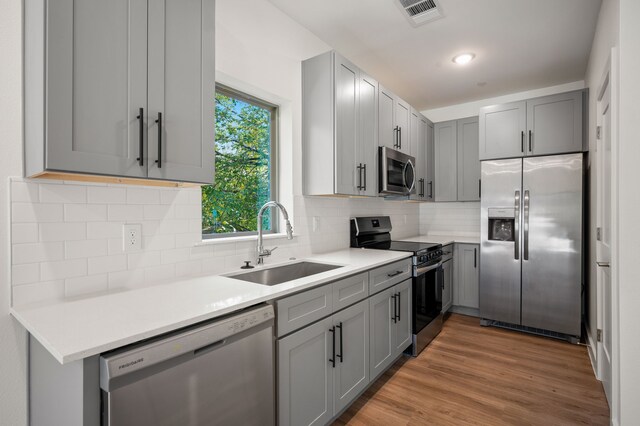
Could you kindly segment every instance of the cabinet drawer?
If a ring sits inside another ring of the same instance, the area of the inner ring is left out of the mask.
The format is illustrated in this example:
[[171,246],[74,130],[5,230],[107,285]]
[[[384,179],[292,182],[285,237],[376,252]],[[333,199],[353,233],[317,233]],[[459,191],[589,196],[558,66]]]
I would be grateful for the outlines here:
[[405,259],[373,270],[369,272],[369,294],[374,294],[405,280],[411,277],[411,259]]
[[313,289],[276,301],[277,317],[277,332],[278,336],[282,336],[331,314],[333,310],[333,284],[329,284]]
[[342,309],[368,297],[369,293],[369,276],[367,272],[365,272],[333,283],[333,311],[336,312]]

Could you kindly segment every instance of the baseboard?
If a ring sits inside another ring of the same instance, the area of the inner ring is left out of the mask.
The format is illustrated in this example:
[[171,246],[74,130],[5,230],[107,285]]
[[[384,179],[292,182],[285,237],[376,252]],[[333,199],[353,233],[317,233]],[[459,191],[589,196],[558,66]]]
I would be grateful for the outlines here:
[[599,380],[602,380],[598,372],[597,363],[597,342],[593,338],[590,332],[589,327],[584,327],[586,330],[587,344],[587,348],[589,357],[595,377]]
[[476,317],[480,317],[479,309],[466,307],[462,306],[452,306],[449,310],[449,312],[451,312],[464,315]]

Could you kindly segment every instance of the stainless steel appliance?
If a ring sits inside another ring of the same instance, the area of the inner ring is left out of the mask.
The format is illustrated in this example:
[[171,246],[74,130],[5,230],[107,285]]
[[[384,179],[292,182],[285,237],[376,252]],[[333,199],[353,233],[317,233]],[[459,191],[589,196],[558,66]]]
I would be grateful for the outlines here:
[[442,244],[402,241],[392,241],[390,233],[392,229],[390,218],[386,216],[378,217],[357,217],[351,219],[351,247],[401,251],[413,253],[412,262],[412,322],[413,344],[408,350],[413,356],[417,356],[441,330],[443,321],[442,310],[442,293],[443,281],[442,258]]
[[102,425],[167,425],[275,425],[275,402],[273,330],[274,312],[271,305],[261,305],[232,316],[192,327],[103,355],[100,359],[100,384],[102,391]]
[[581,311],[583,244],[583,154],[564,155],[490,161],[483,161],[481,166],[482,184],[481,214],[480,299],[480,313],[484,325],[513,326],[525,331],[547,334],[558,333],[570,339],[581,335]]
[[389,195],[399,195],[406,196],[415,193],[415,158],[396,150],[386,147],[379,147],[379,193]]

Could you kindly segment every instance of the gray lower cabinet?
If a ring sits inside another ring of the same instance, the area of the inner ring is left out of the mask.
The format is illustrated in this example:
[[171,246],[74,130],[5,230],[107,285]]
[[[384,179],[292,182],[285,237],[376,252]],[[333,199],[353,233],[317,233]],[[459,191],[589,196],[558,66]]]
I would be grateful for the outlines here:
[[442,313],[446,312],[450,309],[453,304],[453,282],[454,272],[453,268],[454,264],[452,258],[442,263],[443,270],[442,307]]
[[473,117],[457,120],[457,201],[476,201],[480,200],[480,163],[478,155],[478,117]]
[[479,309],[479,257],[480,253],[478,244],[455,244],[454,256],[456,269],[454,291],[454,305],[475,309]]
[[37,176],[64,173],[94,174],[121,177],[148,178],[212,184],[214,179],[214,96],[215,91],[214,0],[191,0],[177,4],[162,1],[134,0],[130,1],[68,0],[53,1],[35,0],[25,3],[25,176]]
[[323,425],[353,401],[369,384],[369,301],[364,300],[327,318],[302,329],[278,341],[278,383],[279,425]]
[[358,195],[377,196],[376,152],[378,141],[378,83],[334,50],[307,60],[302,63],[303,85],[303,133],[304,191],[306,195]]
[[278,424],[283,425],[325,425],[333,416],[333,383],[334,377],[332,364],[327,361],[332,354],[332,343],[334,336],[330,331],[333,326],[332,318],[329,317],[279,340],[277,345],[278,355]]
[[435,123],[434,127],[435,133],[435,202],[457,201],[457,122],[454,120],[445,122]]
[[370,316],[370,375],[373,380],[387,369],[393,362],[411,343],[411,280],[406,280],[369,298]]
[[479,114],[479,155],[482,160],[579,152],[588,149],[583,133],[583,123],[584,105],[586,94],[581,90],[521,101],[481,108]]

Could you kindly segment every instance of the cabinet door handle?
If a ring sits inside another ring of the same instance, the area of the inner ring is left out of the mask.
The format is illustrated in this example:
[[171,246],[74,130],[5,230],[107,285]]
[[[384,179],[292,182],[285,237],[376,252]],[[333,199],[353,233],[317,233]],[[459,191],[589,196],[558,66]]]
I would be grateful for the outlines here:
[[474,248],[474,268],[477,268],[477,248]]
[[531,154],[532,151],[532,132],[533,131],[529,130],[529,134],[528,149]]
[[524,152],[524,131],[521,131],[521,152],[525,153]]
[[362,168],[363,172],[364,178],[363,190],[366,191],[367,189],[367,177],[366,168],[366,164],[363,164]]
[[394,323],[398,322],[397,321],[396,302],[396,294],[391,295],[391,299],[393,299],[393,314],[391,318]]
[[389,278],[394,277],[403,273],[403,271],[399,270],[400,271],[396,271],[392,273],[387,274],[387,275]]
[[362,189],[362,165],[360,162],[357,167],[356,165],[356,168],[358,172],[358,183],[356,187],[358,191]]
[[401,303],[400,292],[396,293],[397,308],[396,312],[397,321],[400,321],[401,319],[401,313],[400,315],[401,309]]
[[402,128],[400,127],[398,127],[399,131],[399,144],[398,148],[401,149],[402,149]]
[[335,327],[331,327],[333,328],[329,329],[329,332],[332,333],[332,358],[328,359],[330,360],[328,361],[332,363],[332,367],[335,368],[335,363],[336,365],[335,358],[336,360],[335,335]]
[[481,179],[479,179],[478,192],[478,197],[481,198]]
[[394,148],[398,148],[399,146],[399,141],[398,143],[399,137],[399,126],[395,126],[394,131],[394,138],[395,136],[394,144]]
[[139,114],[137,118],[139,122],[139,156],[136,160],[139,162],[139,166],[144,166],[144,159],[143,161],[144,154],[143,149],[144,151],[144,127],[143,129],[144,121],[144,108],[139,108]]
[[429,198],[432,199],[433,199],[433,181],[429,181],[429,185],[430,189]]
[[342,322],[340,322],[339,325],[334,326],[340,330],[339,342],[340,346],[340,354],[335,356],[338,357],[340,359],[340,363],[344,362],[343,361],[344,352],[343,351],[343,329]]
[[156,121],[155,121],[158,125],[158,156],[156,161],[158,168],[162,168],[162,129],[163,131],[162,124],[162,112],[158,112],[158,117]]

